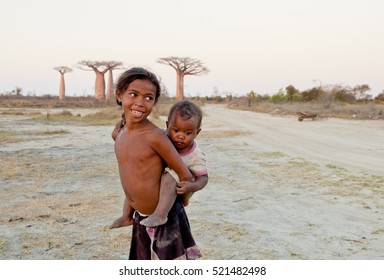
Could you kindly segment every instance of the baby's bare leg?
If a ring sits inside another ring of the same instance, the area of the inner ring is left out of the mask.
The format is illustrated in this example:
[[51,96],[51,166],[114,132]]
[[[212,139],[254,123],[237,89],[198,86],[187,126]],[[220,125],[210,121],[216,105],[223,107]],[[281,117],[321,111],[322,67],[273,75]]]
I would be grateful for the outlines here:
[[190,193],[187,193],[183,195],[182,196],[182,202],[184,206],[188,206],[189,205],[189,201],[193,194],[193,192],[188,192]]
[[155,227],[167,223],[167,216],[175,201],[177,195],[176,192],[176,180],[168,173],[164,173],[161,179],[159,199],[157,206],[154,212],[148,217],[139,223],[143,225],[149,227]]

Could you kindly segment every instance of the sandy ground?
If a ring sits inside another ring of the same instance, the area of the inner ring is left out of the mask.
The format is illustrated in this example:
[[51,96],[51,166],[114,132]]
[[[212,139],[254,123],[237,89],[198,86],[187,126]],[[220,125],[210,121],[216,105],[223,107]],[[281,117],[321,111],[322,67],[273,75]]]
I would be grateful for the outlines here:
[[[358,121],[330,119],[305,120],[299,123],[294,116],[285,117],[226,109],[219,105],[206,105],[202,131],[198,138],[199,145],[207,154],[210,179],[208,186],[202,191],[194,195],[187,209],[194,236],[206,259],[384,259],[384,121]],[[88,126],[77,123],[51,123],[32,121],[25,115],[1,115],[0,120],[0,131],[14,131],[20,141],[16,143],[0,142],[0,259],[126,259],[128,255],[131,227],[109,230],[110,223],[120,215],[123,202],[123,193],[120,185],[109,126]]]

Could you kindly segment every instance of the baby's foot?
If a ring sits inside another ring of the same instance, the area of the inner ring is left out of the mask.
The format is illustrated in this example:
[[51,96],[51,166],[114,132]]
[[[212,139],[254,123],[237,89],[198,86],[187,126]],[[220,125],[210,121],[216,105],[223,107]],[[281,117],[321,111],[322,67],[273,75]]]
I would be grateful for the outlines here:
[[167,221],[167,217],[162,217],[155,214],[152,214],[145,219],[140,222],[141,225],[148,227],[156,227],[165,224]]

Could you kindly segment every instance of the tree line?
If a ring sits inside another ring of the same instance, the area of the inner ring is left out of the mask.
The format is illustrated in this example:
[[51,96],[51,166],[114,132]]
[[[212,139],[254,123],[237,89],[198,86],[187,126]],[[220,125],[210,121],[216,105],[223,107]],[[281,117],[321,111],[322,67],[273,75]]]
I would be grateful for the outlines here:
[[371,100],[384,101],[384,90],[374,98],[370,95],[366,93],[371,90],[368,84],[361,84],[353,87],[349,86],[335,85],[322,85],[302,91],[300,91],[292,85],[288,85],[285,89],[280,89],[278,93],[271,95],[261,95],[251,90],[247,95],[248,103],[249,107],[254,102],[263,100],[266,101],[270,101],[274,103],[287,102],[306,102],[326,100],[351,103],[358,102],[366,102]]
[[[83,60],[78,62],[77,67],[78,68],[85,71],[94,71],[96,76],[95,81],[95,98],[98,100],[111,99],[113,96],[113,70],[122,68],[123,63],[119,61],[99,61]],[[209,73],[208,69],[200,60],[188,57],[182,57],[171,56],[157,59],[158,63],[170,66],[176,71],[176,99],[180,100],[184,99],[184,77],[188,75],[198,76]],[[65,74],[73,71],[73,69],[67,66],[57,66],[57,67],[52,68],[60,73],[59,98],[61,100],[65,99]],[[109,72],[107,87],[105,81],[105,74]]]

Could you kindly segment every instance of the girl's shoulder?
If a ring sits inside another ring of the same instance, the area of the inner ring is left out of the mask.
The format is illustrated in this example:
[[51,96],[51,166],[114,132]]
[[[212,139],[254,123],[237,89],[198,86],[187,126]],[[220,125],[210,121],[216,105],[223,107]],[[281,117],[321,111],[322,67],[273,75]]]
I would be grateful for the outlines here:
[[147,129],[148,136],[150,136],[152,140],[168,139],[163,129],[159,128],[159,127],[152,123],[149,123]]

